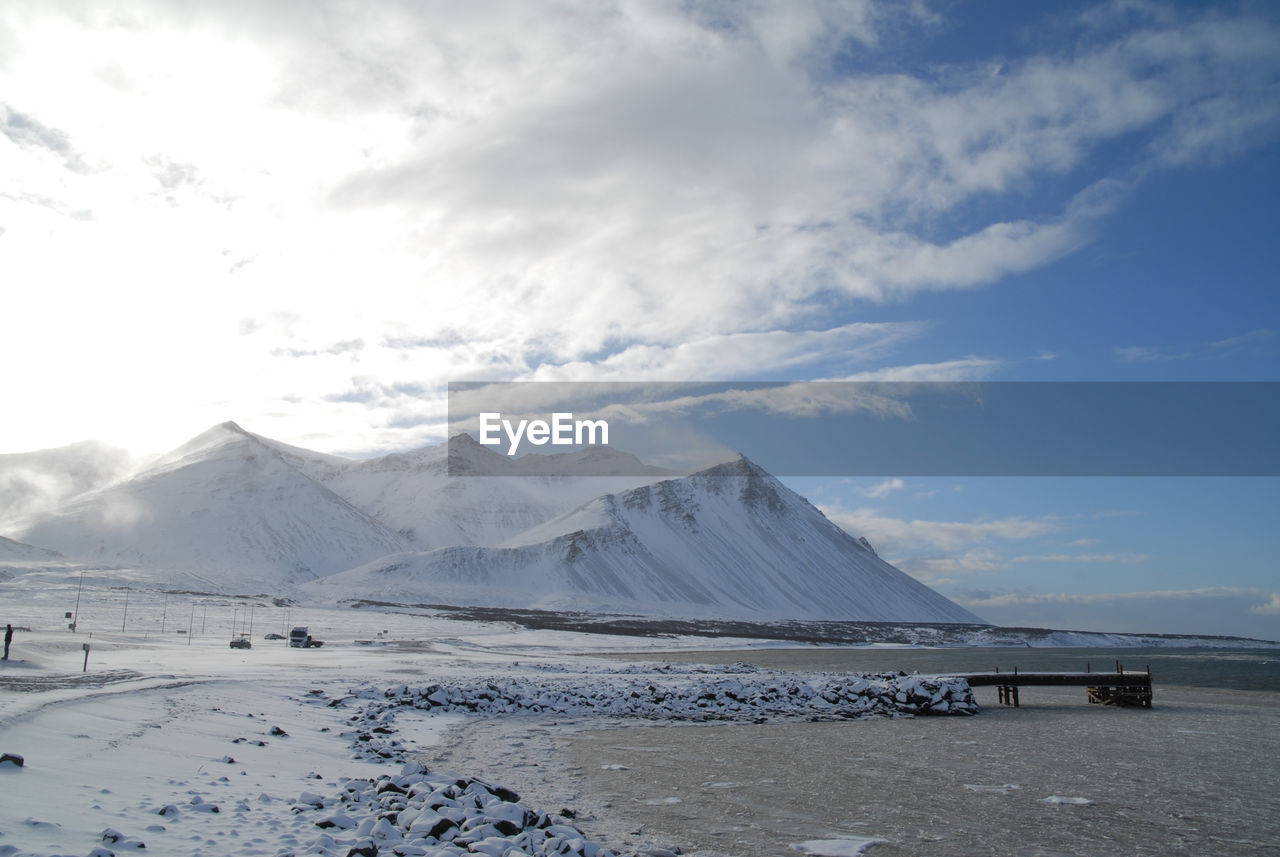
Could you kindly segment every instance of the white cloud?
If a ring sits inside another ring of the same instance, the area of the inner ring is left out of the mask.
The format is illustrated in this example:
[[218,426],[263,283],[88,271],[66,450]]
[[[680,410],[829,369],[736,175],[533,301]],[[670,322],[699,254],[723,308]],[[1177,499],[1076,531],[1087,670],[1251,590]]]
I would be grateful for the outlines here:
[[[11,166],[0,186],[0,269],[20,288],[5,296],[13,324],[0,341],[3,364],[30,367],[8,390],[32,417],[0,428],[0,448],[47,446],[89,432],[143,447],[166,445],[230,416],[297,442],[312,434],[330,449],[409,446],[440,430],[438,402],[403,395],[467,378],[741,378],[755,372],[869,372],[914,330],[908,323],[861,331],[845,323],[861,301],[903,300],[923,291],[972,289],[1045,264],[1082,246],[1150,169],[1216,161],[1276,138],[1276,34],[1270,24],[1237,15],[1142,16],[1120,28],[1082,28],[1056,52],[942,67],[924,73],[831,70],[851,45],[875,67],[902,34],[926,33],[936,23],[915,4],[793,2],[722,6],[691,4],[382,4],[371,10],[343,4],[178,5],[137,1],[105,6],[7,5],[0,9],[4,46],[0,156]],[[1120,175],[1089,162],[1090,154],[1114,142],[1140,164]],[[994,357],[931,363],[930,373],[990,371]],[[1028,203],[1027,189],[1046,177],[1068,184],[1057,200]],[[399,394],[361,397],[372,386]]]
[[[940,549],[951,553],[993,540],[1003,541],[1028,539],[1058,531],[1061,525],[1055,520],[1014,517],[982,521],[952,521],[910,520],[888,517],[873,509],[844,510],[826,506],[822,511],[832,521],[855,536],[866,536],[882,554],[891,554],[905,549],[922,547]],[[988,562],[995,557],[987,556]]]
[[1039,593],[1029,592],[1005,593],[956,591],[950,595],[953,599],[997,624],[1095,631],[1221,635],[1225,633],[1274,640],[1280,637],[1280,628],[1274,617],[1280,613],[1280,594],[1257,588],[1222,586],[1174,590],[1068,593],[1064,592]]
[[902,568],[915,576],[928,581],[934,586],[951,581],[949,575],[999,571],[1008,568],[1008,562],[999,551],[991,549],[976,548],[961,551],[953,555],[905,559],[900,563]]
[[916,339],[926,331],[927,325],[916,322],[856,323],[829,329],[750,331],[712,335],[675,343],[633,343],[608,356],[536,367],[526,376],[530,380],[670,380],[749,380],[767,376],[801,373],[818,365],[859,365],[881,360],[904,342]]
[[1263,328],[1250,331],[1246,333],[1215,341],[1209,343],[1210,348],[1227,353],[1249,349],[1261,348],[1272,342],[1280,333],[1275,330]]
[[890,478],[864,489],[862,493],[867,497],[878,498],[903,490],[905,487],[905,481],[899,478]]
[[987,594],[976,597],[957,597],[959,601],[970,607],[999,607],[1065,604],[1081,606],[1105,604],[1119,602],[1187,601],[1207,599],[1243,599],[1253,602],[1262,601],[1247,609],[1250,614],[1280,614],[1280,594],[1254,588],[1236,587],[1203,587],[1193,589],[1080,593],[1017,593]]
[[1114,353],[1117,361],[1125,363],[1138,363],[1172,361],[1187,359],[1191,355],[1184,352],[1172,352],[1162,348],[1149,346],[1126,346],[1114,348]]
[[1060,554],[1021,555],[1010,557],[1008,561],[1014,563],[1093,563],[1133,565],[1145,563],[1151,558],[1149,554],[1122,553],[1100,554]]
[[[851,534],[868,538],[880,554],[907,572],[934,585],[951,582],[954,575],[1005,571],[1024,564],[1062,564],[1141,565],[1151,560],[1147,553],[1011,553],[1006,543],[1034,539],[1061,531],[1062,523],[1054,517],[1027,518],[1011,517],[991,520],[963,521],[912,520],[889,517],[874,509],[867,508],[850,511],[835,507],[824,507],[822,511],[828,518]],[[906,486],[900,479],[891,479],[862,492],[867,495],[879,497]],[[1076,539],[1072,545],[1083,546],[1097,543],[1097,539]]]
[[964,358],[940,362],[893,366],[889,366],[847,374],[836,380],[854,382],[955,382],[984,380],[1005,364],[999,360],[974,356]]
[[1249,608],[1250,613],[1265,615],[1280,615],[1280,593],[1273,592],[1268,594],[1263,592],[1266,600],[1262,603]]
[[1279,334],[1274,329],[1260,328],[1242,334],[1208,342],[1186,350],[1177,350],[1167,347],[1145,346],[1116,347],[1113,354],[1118,362],[1129,363],[1151,363],[1191,359],[1222,358],[1246,353],[1261,354],[1268,351]]

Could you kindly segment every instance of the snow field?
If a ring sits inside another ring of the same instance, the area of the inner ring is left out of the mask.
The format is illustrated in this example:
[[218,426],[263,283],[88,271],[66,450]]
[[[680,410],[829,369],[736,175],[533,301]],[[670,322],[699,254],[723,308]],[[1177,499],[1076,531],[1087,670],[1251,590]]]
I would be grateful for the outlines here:
[[[303,791],[335,787],[347,776],[378,777],[385,767],[353,760],[348,740],[340,738],[340,720],[308,706],[287,683],[176,680],[161,688],[141,679],[99,688],[76,700],[56,700],[5,721],[0,743],[26,756],[24,768],[0,779],[0,855],[122,854],[146,845],[146,853],[204,855],[211,854],[275,855],[306,852],[321,832],[292,809]],[[404,724],[416,743],[429,747],[449,721],[442,717],[432,724]]]
[[[1262,783],[1278,777],[1273,695],[1163,689],[1157,708],[1139,713],[1085,705],[1077,692],[1028,696],[1021,710],[990,708],[984,717],[898,717],[909,705],[934,705],[935,680],[892,673],[865,676],[742,665],[604,662],[578,655],[647,647],[744,646],[741,640],[613,638],[384,612],[293,608],[292,623],[309,625],[328,641],[322,650],[300,650],[258,639],[285,617],[260,606],[253,650],[228,650],[232,605],[220,607],[218,636],[196,636],[119,634],[118,592],[85,587],[80,634],[58,628],[78,589],[6,588],[8,613],[27,630],[16,639],[14,660],[0,664],[0,750],[25,756],[25,767],[0,772],[0,855],[37,855],[139,853],[283,857],[367,852],[445,854],[480,845],[479,854],[516,847],[544,850],[561,824],[583,832],[566,840],[618,854],[684,854],[775,857],[802,843],[814,854],[1014,853],[1024,847],[1064,853],[1274,853],[1280,806]],[[432,844],[421,828],[450,807],[442,798],[463,804],[456,832]],[[533,828],[506,829],[499,800],[534,812]],[[1159,852],[1105,839],[1122,822]],[[158,630],[162,606],[134,595],[129,615],[149,609]],[[96,626],[88,673],[81,674],[81,643]],[[1056,795],[1095,801],[1093,806],[1046,803]],[[1015,842],[1004,832],[1029,826],[1035,839]],[[170,618],[191,616],[189,604],[170,601]],[[467,837],[486,824],[498,831],[472,843]],[[951,688],[948,708],[974,699]],[[903,654],[884,651],[883,664],[898,665]],[[446,777],[463,794],[447,796]],[[417,784],[386,783],[422,775]]]
[[[932,697],[945,689],[951,703],[968,704],[967,688],[937,686],[911,676],[833,677],[759,670],[746,665],[617,664],[582,658],[579,654],[639,645],[686,645],[708,641],[618,639],[368,611],[295,610],[294,618],[320,631],[329,643],[321,650],[302,650],[256,639],[251,650],[230,650],[224,637],[113,633],[89,619],[114,603],[115,592],[85,588],[80,634],[58,629],[61,608],[78,590],[32,592],[10,612],[23,626],[12,660],[0,665],[0,750],[25,756],[25,767],[0,774],[0,855],[67,855],[145,853],[263,857],[346,854],[373,846],[382,854],[458,853],[464,845],[481,853],[505,853],[605,855],[605,846],[548,811],[575,805],[573,793],[531,791],[560,750],[566,713],[585,723],[742,721],[891,714],[909,705],[938,707]],[[514,768],[513,747],[491,744],[464,764],[432,764],[433,769],[466,772],[447,776],[462,795],[449,794],[443,776],[410,766],[439,748],[443,735],[482,722],[540,733],[532,765]],[[523,792],[542,796],[521,815],[470,788],[478,782],[509,805],[508,774]],[[272,610],[259,610],[260,633],[280,625]],[[428,819],[454,816],[454,827],[423,831]],[[130,612],[159,609],[136,598]],[[92,639],[87,673],[80,645]],[[347,642],[377,637],[377,646]],[[405,776],[425,779],[385,786]]]

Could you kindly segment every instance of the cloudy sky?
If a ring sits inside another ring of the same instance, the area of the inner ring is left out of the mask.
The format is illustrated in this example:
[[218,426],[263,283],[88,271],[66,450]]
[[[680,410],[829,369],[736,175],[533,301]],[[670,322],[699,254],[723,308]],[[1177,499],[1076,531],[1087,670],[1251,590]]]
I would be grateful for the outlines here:
[[[267,436],[330,452],[363,456],[436,442],[445,436],[445,384],[463,380],[800,380],[838,378],[1045,380],[1280,380],[1277,190],[1280,183],[1280,9],[1272,3],[696,2],[465,3],[0,3],[0,359],[6,367],[0,453],[96,438],[141,452],[164,450],[226,418]],[[1264,512],[1280,506],[1275,480],[829,480],[795,482],[836,520],[876,541],[907,569],[995,621],[1280,635],[1280,551]]]

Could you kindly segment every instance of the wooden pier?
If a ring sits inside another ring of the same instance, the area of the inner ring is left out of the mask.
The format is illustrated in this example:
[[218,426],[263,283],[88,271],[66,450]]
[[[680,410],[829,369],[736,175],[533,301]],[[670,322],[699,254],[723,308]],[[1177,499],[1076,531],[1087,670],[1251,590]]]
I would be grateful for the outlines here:
[[997,686],[999,704],[1019,706],[1019,686],[1085,686],[1088,703],[1093,704],[1152,707],[1152,683],[1149,665],[1145,671],[1126,671],[1117,660],[1115,672],[1092,672],[1088,664],[1085,673],[1035,672],[1021,672],[1015,667],[1012,672],[977,673],[962,676],[973,686]]

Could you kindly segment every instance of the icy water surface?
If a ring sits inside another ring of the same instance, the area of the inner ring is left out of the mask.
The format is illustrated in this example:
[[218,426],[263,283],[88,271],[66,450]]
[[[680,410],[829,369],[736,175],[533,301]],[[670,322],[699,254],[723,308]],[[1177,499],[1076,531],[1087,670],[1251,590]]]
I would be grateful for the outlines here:
[[617,830],[642,831],[649,841],[669,842],[689,853],[759,856],[797,853],[791,845],[811,840],[850,840],[847,845],[826,846],[830,854],[866,839],[881,840],[864,851],[870,857],[998,855],[1045,857],[1112,855],[1280,855],[1280,692],[1234,688],[1276,688],[1277,653],[1256,651],[1106,650],[804,650],[672,654],[670,660],[749,661],[763,667],[814,670],[958,672],[1000,669],[1042,670],[1113,669],[1116,656],[1130,669],[1150,666],[1156,679],[1153,709],[1127,709],[1088,705],[1082,688],[1022,688],[1020,709],[997,706],[994,687],[975,690],[985,710],[975,718],[927,717],[841,722],[642,727],[580,732],[570,751],[585,793],[608,805],[601,819]]
[[1087,667],[1096,672],[1113,671],[1118,660],[1125,670],[1151,669],[1157,689],[1172,685],[1280,692],[1280,649],[1144,649],[1138,648],[1092,649],[1077,648],[1045,649],[1008,647],[933,649],[807,647],[801,648],[662,653],[653,657],[682,662],[719,663],[747,662],[770,669],[865,672],[896,670],[926,674],[958,674],[996,671],[1058,671],[1085,672]]
[[1166,691],[1154,709],[1121,709],[1084,704],[1082,689],[1037,689],[1020,709],[997,707],[993,689],[983,688],[978,697],[988,708],[979,716],[790,724],[632,728],[581,733],[572,746],[588,792],[600,794],[629,825],[662,834],[686,850],[747,856],[789,854],[792,842],[860,837],[884,840],[866,850],[869,857],[996,855],[1276,855],[1280,849],[1280,694],[1176,688]]

